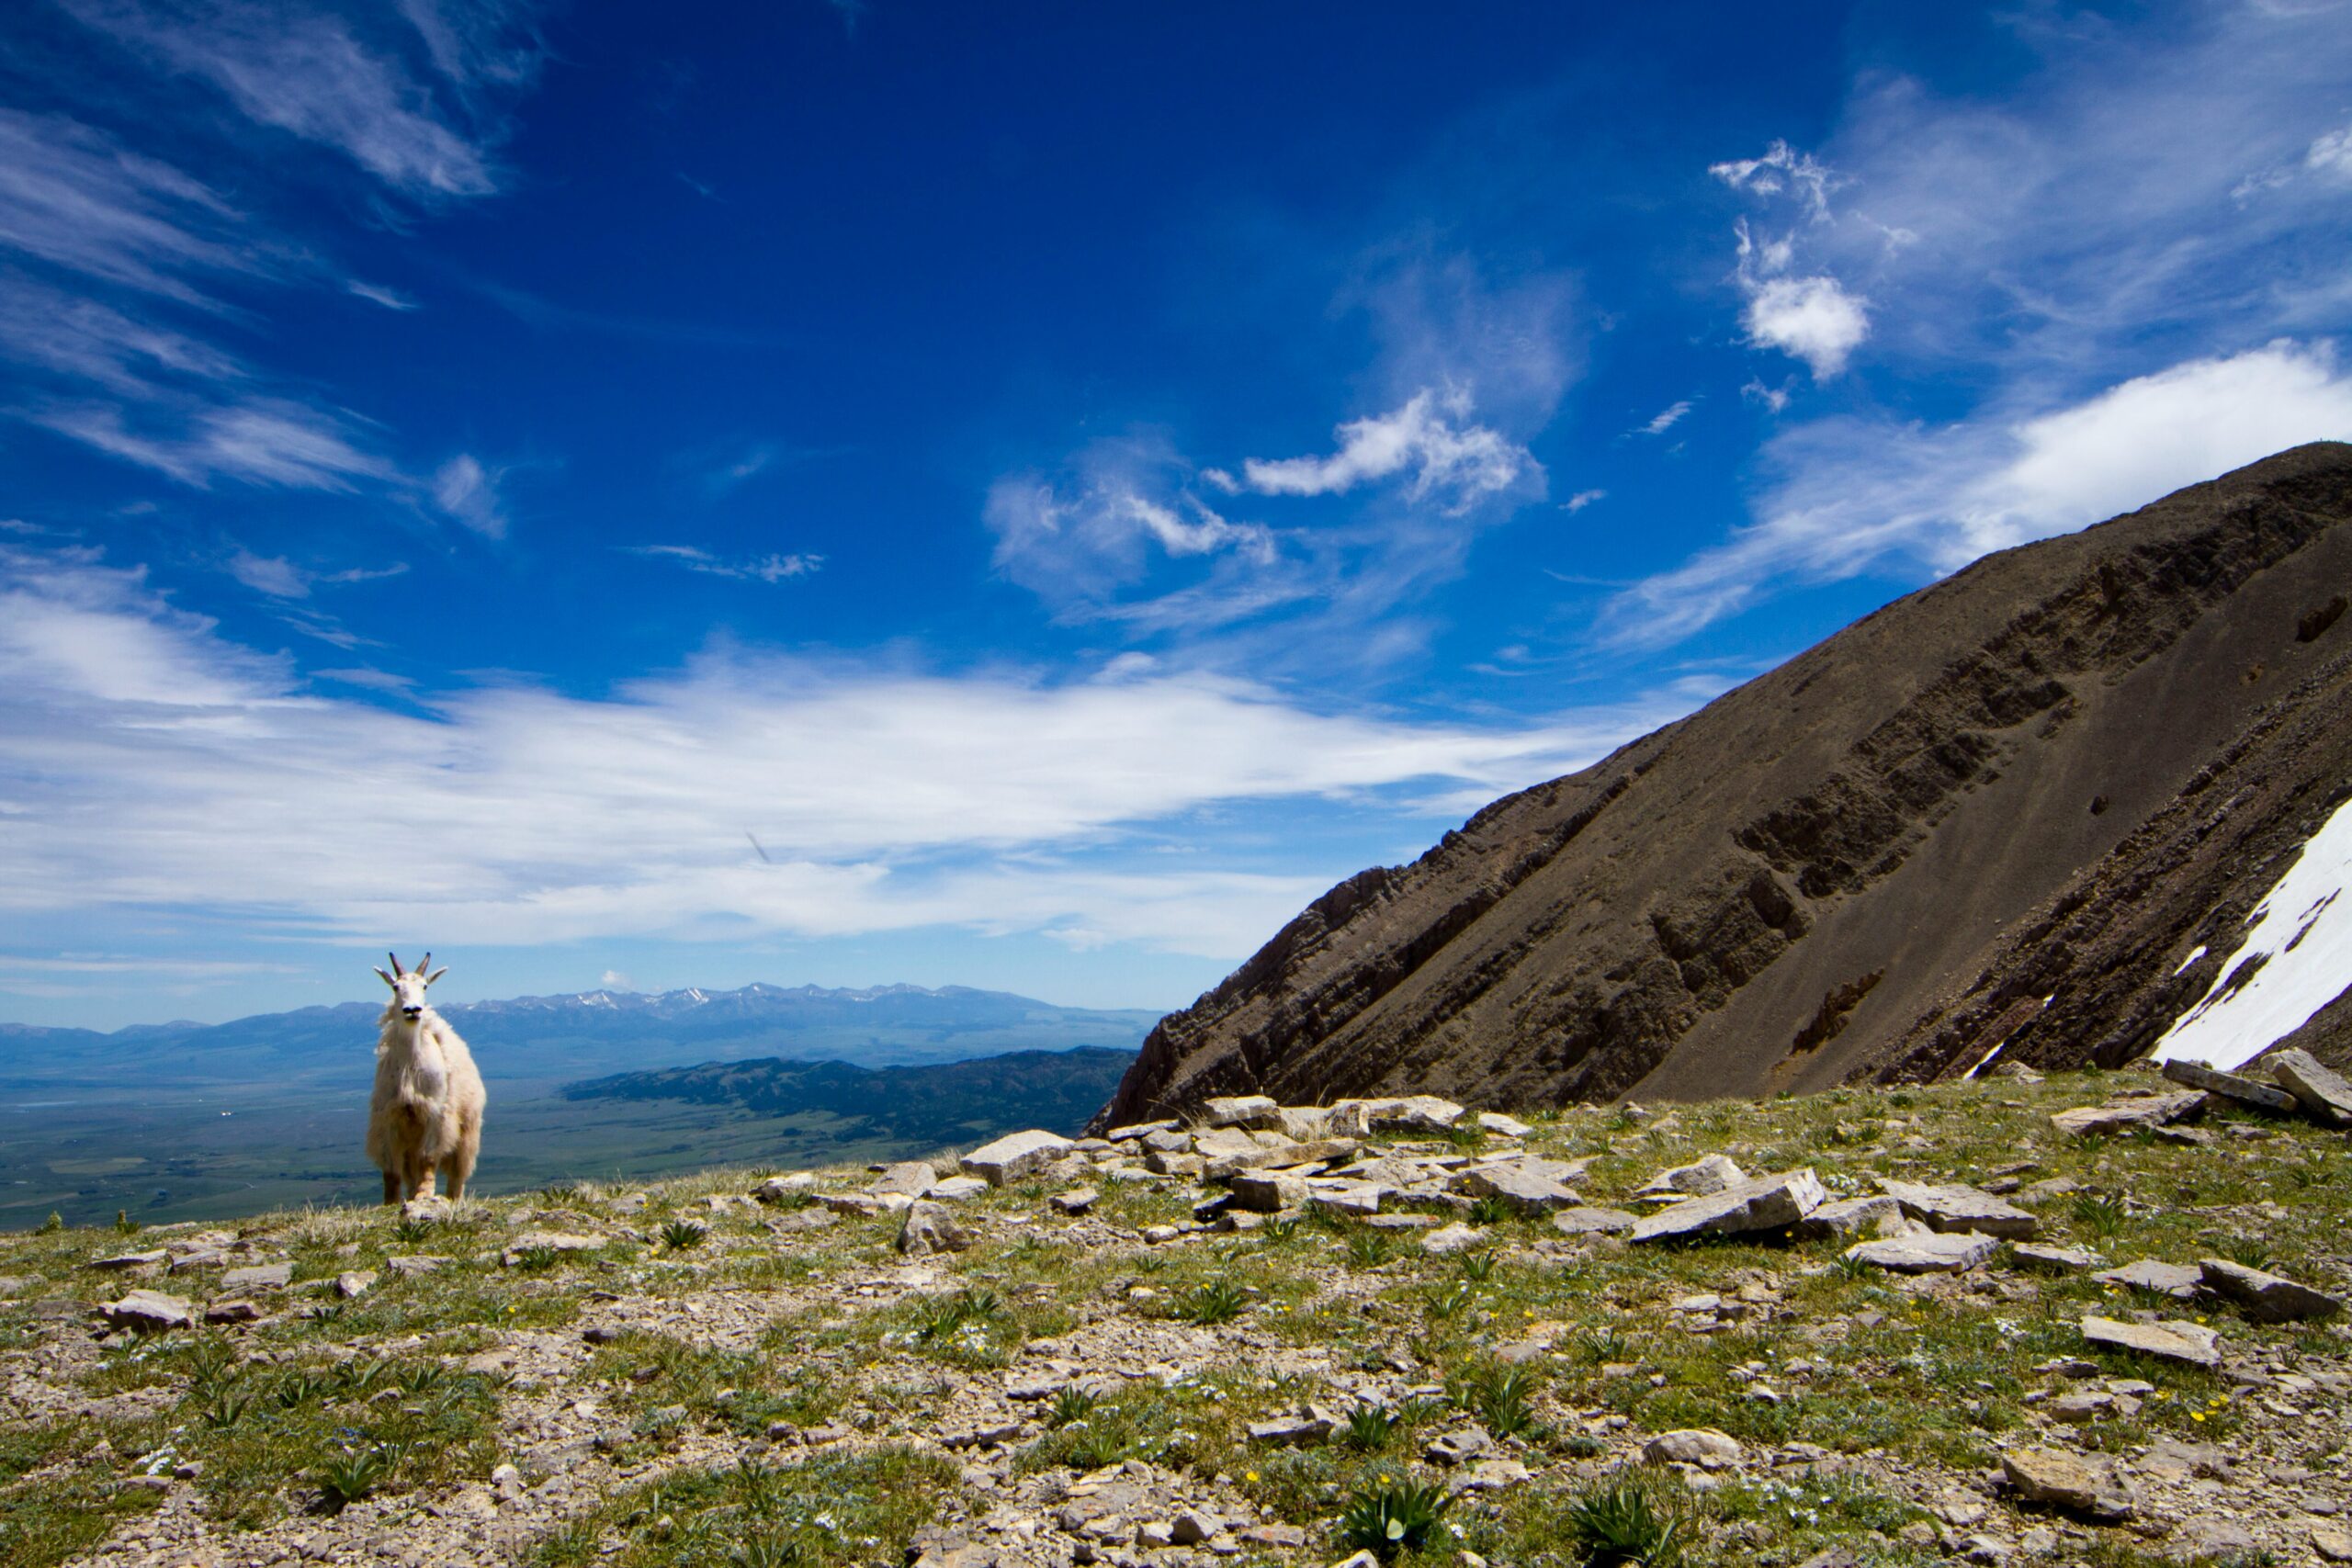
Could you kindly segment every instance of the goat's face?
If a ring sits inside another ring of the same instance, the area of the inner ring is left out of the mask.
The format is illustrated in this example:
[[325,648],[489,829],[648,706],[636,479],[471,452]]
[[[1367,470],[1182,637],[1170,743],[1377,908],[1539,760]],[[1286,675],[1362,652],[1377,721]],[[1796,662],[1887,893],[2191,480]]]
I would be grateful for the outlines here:
[[395,954],[391,954],[392,970],[389,973],[379,967],[375,971],[393,991],[393,1004],[406,1020],[413,1021],[419,1019],[427,1005],[426,992],[430,985],[447,972],[447,968],[428,973],[430,953],[424,963],[413,970],[403,970]]

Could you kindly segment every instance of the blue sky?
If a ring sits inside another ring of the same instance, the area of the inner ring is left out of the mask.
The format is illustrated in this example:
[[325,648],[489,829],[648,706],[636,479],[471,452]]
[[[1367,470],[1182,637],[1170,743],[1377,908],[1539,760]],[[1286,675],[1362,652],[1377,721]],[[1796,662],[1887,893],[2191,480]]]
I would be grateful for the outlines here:
[[367,997],[379,950],[435,948],[469,997],[613,985],[966,983],[1086,1004],[1181,1005],[1340,876],[1411,857],[1490,797],[1580,765],[1983,552],[2077,527],[2282,446],[2352,429],[2352,25],[2345,5],[1679,6],[736,5],[667,6],[27,0],[0,28],[0,1018],[107,1026]]

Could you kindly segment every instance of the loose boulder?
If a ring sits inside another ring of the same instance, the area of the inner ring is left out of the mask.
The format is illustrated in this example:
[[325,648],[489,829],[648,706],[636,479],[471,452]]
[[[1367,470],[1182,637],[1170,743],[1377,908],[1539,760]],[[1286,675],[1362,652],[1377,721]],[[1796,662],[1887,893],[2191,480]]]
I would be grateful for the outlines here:
[[2202,1284],[2214,1293],[2230,1299],[2252,1321],[2267,1324],[2334,1316],[2342,1311],[2345,1303],[2338,1298],[2273,1273],[2218,1258],[2206,1258],[2199,1265]]
[[1004,1135],[962,1156],[959,1166],[964,1172],[999,1187],[1019,1180],[1037,1171],[1071,1149],[1072,1140],[1043,1130],[1028,1130]]
[[1735,1233],[1780,1228],[1795,1224],[1825,1202],[1827,1194],[1813,1170],[1809,1168],[1737,1183],[1713,1194],[1688,1199],[1637,1222],[1631,1231],[1631,1240],[1642,1242],[1686,1237],[1706,1233]]
[[2149,1323],[2126,1322],[2095,1315],[2081,1318],[2081,1330],[2087,1342],[2211,1369],[2221,1364],[2217,1331],[2186,1320],[2168,1319]]
[[98,1310],[107,1322],[118,1327],[128,1327],[143,1333],[193,1325],[192,1308],[186,1299],[153,1290],[130,1290],[117,1301],[103,1304]]
[[2332,1126],[2352,1125],[2352,1084],[2301,1049],[2291,1049],[2274,1053],[2263,1059],[2275,1082],[2282,1089],[2292,1094],[2313,1118]]
[[904,1257],[916,1258],[962,1251],[970,1246],[970,1237],[945,1207],[933,1201],[918,1200],[907,1209],[895,1244],[898,1251]]
[[1984,1262],[1999,1246],[1996,1238],[1975,1232],[1928,1233],[1881,1238],[1859,1244],[1847,1249],[1844,1257],[1890,1271],[1906,1273],[1961,1272]]
[[2030,1239],[2039,1233],[2040,1224],[2036,1216],[1980,1190],[1960,1184],[1925,1185],[1880,1177],[1880,1189],[1898,1202],[1905,1213],[1939,1232],[1973,1231],[2007,1239]]
[[2165,1061],[2159,1069],[2167,1079],[2245,1106],[2278,1114],[2297,1112],[2301,1103],[2289,1091],[2238,1074],[2223,1071],[2198,1062],[2179,1059]]

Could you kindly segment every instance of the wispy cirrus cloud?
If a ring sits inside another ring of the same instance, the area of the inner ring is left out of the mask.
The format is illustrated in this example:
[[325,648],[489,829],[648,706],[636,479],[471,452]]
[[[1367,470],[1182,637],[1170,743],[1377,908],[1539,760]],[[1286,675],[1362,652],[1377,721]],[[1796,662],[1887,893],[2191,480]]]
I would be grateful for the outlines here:
[[811,575],[823,569],[824,557],[810,553],[776,553],[738,558],[723,557],[698,547],[673,544],[620,547],[623,552],[666,562],[700,574],[775,584]]
[[1342,423],[1333,433],[1337,449],[1328,456],[1273,459],[1248,458],[1242,465],[1242,485],[1263,495],[1309,496],[1342,493],[1370,482],[1403,476],[1408,501],[1432,499],[1457,514],[1490,497],[1541,479],[1542,468],[1523,446],[1472,419],[1473,402],[1469,388],[1451,385],[1443,389],[1422,389],[1395,410]]
[[[496,190],[499,181],[481,136],[461,126],[389,43],[362,41],[346,19],[331,12],[251,4],[180,5],[146,0],[61,0],[72,16],[165,69],[208,81],[254,122],[334,149],[404,197],[429,199],[480,197]],[[403,7],[424,42],[433,63],[450,81],[464,87],[495,69],[508,81],[526,81],[536,52],[500,51],[491,40],[498,30],[481,18],[513,13],[504,6],[469,10],[413,3]]]
[[401,576],[411,569],[404,560],[381,567],[350,568],[322,571],[296,563],[284,557],[267,557],[239,547],[222,566],[233,580],[268,597],[280,600],[308,599],[314,588],[322,585],[347,585]]

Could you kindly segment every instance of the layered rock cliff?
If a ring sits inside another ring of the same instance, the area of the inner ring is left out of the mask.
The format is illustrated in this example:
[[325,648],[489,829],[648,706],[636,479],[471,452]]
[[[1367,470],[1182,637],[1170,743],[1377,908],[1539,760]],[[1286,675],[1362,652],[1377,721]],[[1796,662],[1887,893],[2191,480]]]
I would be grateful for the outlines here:
[[[1230,1092],[1296,1100],[1423,1089],[1489,1104],[1543,1105],[1621,1097],[1701,1098],[1966,1071],[1995,1048],[2029,1064],[2113,1063],[2141,1054],[2211,982],[2237,926],[2352,784],[2352,446],[2320,444],[2290,451],[2083,532],[2001,553],[1872,614],[1780,668],[1579,773],[1496,801],[1409,866],[1368,870],[1332,888],[1216,989],[1157,1026],[1102,1121],[1134,1122]],[[2304,1043],[2327,1055],[2346,1024],[2322,1016]]]

